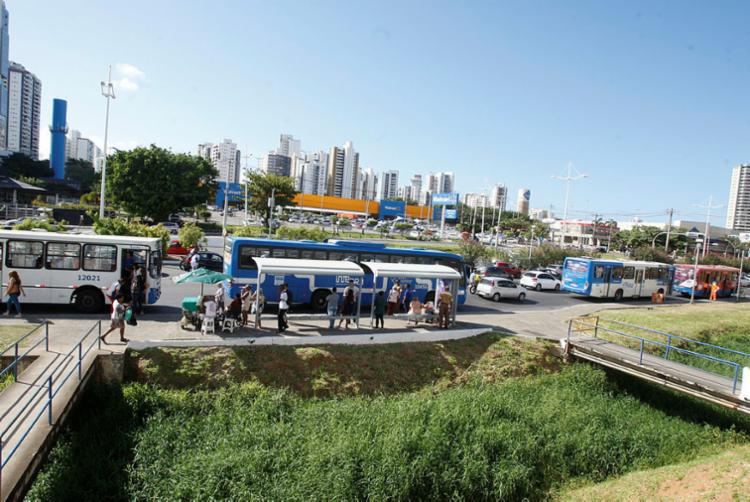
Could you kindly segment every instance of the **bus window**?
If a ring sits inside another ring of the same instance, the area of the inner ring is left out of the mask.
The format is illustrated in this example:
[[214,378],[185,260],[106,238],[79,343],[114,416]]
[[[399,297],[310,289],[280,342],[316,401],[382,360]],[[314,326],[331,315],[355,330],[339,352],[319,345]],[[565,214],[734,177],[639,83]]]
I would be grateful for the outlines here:
[[13,268],[26,268],[37,269],[42,268],[43,262],[44,243],[37,241],[22,241],[8,240],[8,250],[6,260],[6,266]]
[[605,275],[605,267],[600,265],[596,266],[595,267],[594,272],[594,277],[597,279],[603,279]]
[[328,253],[328,260],[333,261],[339,261],[343,260],[344,256],[344,253],[332,251]]
[[390,262],[393,263],[404,263],[404,256],[398,255],[390,255]]
[[650,267],[645,269],[645,278],[648,280],[658,280],[659,278],[659,269],[657,268]]
[[363,262],[373,262],[375,257],[373,254],[361,254],[360,257],[360,261]]
[[611,279],[615,282],[619,282],[622,280],[623,276],[623,268],[621,267],[616,267],[612,269]]
[[83,269],[87,271],[93,271],[112,272],[117,269],[117,248],[113,245],[85,244],[83,251],[84,256],[83,261]]
[[309,259],[307,260],[313,259],[314,253],[312,250],[303,250],[305,249],[301,250],[301,258],[304,259]]
[[286,256],[286,250],[282,248],[274,248],[273,247],[271,256],[274,258],[285,258]]
[[240,246],[239,253],[239,259],[238,264],[239,268],[246,269],[253,269],[257,268],[255,263],[252,258],[256,255],[254,254],[258,249],[251,246],[244,245]]
[[314,253],[313,258],[317,260],[327,260],[328,256],[326,251],[314,251]]
[[295,249],[286,249],[285,252],[286,252],[285,257],[291,259],[298,259],[300,256],[299,250]]
[[54,270],[78,270],[80,267],[80,254],[81,248],[80,244],[74,243],[48,242],[46,253],[46,268]]
[[634,279],[635,275],[635,268],[631,266],[627,267],[623,267],[623,279],[627,280],[631,280]]
[[151,252],[151,263],[149,271],[150,276],[155,279],[161,277],[162,263],[161,249],[156,249]]

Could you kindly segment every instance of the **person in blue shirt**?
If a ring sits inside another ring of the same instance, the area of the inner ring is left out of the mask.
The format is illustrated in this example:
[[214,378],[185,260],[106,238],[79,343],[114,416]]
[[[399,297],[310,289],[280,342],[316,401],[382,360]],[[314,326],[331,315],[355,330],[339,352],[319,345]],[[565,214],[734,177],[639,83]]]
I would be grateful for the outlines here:
[[405,289],[402,296],[402,312],[409,312],[410,304],[414,294],[414,291],[409,283],[405,284]]

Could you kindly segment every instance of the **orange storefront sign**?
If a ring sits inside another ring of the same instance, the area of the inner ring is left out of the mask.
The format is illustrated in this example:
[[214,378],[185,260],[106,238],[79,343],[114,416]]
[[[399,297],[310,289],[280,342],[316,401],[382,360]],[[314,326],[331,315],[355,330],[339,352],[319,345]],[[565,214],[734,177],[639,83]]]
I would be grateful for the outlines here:
[[[322,210],[346,212],[366,214],[373,216],[377,216],[379,212],[379,203],[376,201],[369,201],[358,199],[349,199],[337,197],[306,194],[300,194],[295,195],[294,201],[297,206],[305,208],[312,211],[316,210]],[[406,216],[412,218],[423,219],[429,216],[429,207],[417,205],[406,205]]]

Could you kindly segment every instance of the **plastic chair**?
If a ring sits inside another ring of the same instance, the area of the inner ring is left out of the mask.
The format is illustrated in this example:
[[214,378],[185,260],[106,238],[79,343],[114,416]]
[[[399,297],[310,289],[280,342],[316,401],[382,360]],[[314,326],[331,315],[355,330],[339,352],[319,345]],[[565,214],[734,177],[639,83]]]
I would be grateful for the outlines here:
[[221,332],[226,332],[233,333],[239,328],[239,323],[237,319],[233,317],[226,317],[222,322]]
[[215,317],[206,317],[204,316],[202,321],[201,328],[201,333],[205,335],[210,333],[213,334],[215,333]]

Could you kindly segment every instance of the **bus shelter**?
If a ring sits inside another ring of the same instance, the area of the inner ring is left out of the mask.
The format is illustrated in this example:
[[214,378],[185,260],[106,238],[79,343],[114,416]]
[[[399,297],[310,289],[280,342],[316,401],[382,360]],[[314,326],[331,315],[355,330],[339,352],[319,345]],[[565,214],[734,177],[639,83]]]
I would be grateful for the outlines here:
[[[274,275],[281,276],[292,275],[315,276],[339,276],[344,277],[346,282],[351,278],[360,278],[364,277],[364,271],[357,263],[349,261],[335,261],[277,258],[256,257],[252,258],[257,265],[256,291],[258,291],[266,275]],[[362,287],[358,287],[357,305],[361,304]],[[257,325],[260,310],[256,308],[255,321]],[[359,307],[358,306],[355,321],[359,326]]]
[[[374,302],[378,289],[378,278],[387,279],[382,288],[384,291],[388,279],[424,279],[435,280],[438,287],[442,280],[447,290],[451,293],[453,299],[450,314],[450,325],[455,324],[455,320],[457,308],[458,290],[459,282],[462,276],[459,272],[452,268],[444,265],[411,264],[399,263],[367,262],[360,263],[373,272],[373,289],[371,309],[371,326],[374,319]],[[436,287],[435,289],[436,303],[441,291]]]

